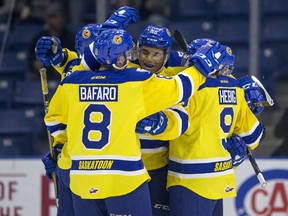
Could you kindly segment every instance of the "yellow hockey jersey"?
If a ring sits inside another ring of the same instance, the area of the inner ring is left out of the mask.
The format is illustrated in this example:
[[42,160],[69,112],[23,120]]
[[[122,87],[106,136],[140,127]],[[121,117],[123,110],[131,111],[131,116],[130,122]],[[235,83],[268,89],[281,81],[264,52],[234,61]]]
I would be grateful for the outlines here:
[[169,152],[168,178],[167,187],[181,185],[202,196],[209,199],[220,199],[236,196],[236,186],[234,172],[230,154],[227,150],[227,144],[226,139],[233,134],[237,134],[241,136],[250,149],[254,149],[258,145],[264,131],[262,126],[247,105],[244,96],[244,92],[237,81],[233,78],[225,76],[221,76],[217,78],[207,78],[206,81],[198,90],[185,106],[189,116],[190,126],[185,133],[175,140],[170,141]]
[[[157,139],[157,135],[152,136],[148,134],[142,135],[139,136],[141,147],[142,159],[146,169],[149,170],[153,170],[161,168],[168,165],[168,154],[169,140],[174,139],[180,136],[188,127],[188,115],[182,105],[178,105],[173,107],[172,107],[163,111],[168,119],[168,123],[167,128],[165,131],[165,140]],[[162,76],[173,76],[186,69],[187,68],[181,67],[163,67],[158,74]],[[140,66],[136,64],[130,62],[128,65],[129,68],[139,68]]]
[[63,80],[56,93],[61,95],[60,105],[57,110],[51,107],[45,118],[45,123],[59,129],[62,124],[62,130],[53,132],[59,135],[64,131],[66,125],[67,142],[64,153],[68,155],[66,159],[71,158],[70,185],[72,191],[83,198],[92,199],[98,199],[127,194],[135,189],[144,182],[150,179],[141,159],[140,144],[135,131],[136,124],[140,119],[178,103],[189,98],[206,79],[195,67],[191,67],[173,78],[158,76],[146,71],[134,68],[117,71],[106,70],[97,72],[85,71],[74,72]]

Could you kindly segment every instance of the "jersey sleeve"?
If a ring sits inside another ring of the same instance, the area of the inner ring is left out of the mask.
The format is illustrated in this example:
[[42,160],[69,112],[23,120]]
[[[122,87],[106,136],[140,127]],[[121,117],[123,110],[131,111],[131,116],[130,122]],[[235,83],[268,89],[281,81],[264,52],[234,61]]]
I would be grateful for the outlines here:
[[145,106],[138,109],[143,109],[142,115],[139,116],[141,117],[139,120],[145,117],[174,105],[185,101],[189,99],[197,90],[200,86],[205,81],[205,77],[193,66],[186,69],[182,72],[177,75],[172,77],[160,76],[154,74],[147,80],[143,81],[142,88],[142,95],[138,97],[141,97],[143,103],[139,105]]
[[64,48],[64,50],[66,50],[68,58],[67,59],[67,60],[64,65],[60,66],[62,67],[54,66],[54,67],[56,70],[61,76],[61,80],[63,80],[65,76],[65,73],[64,72],[66,67],[69,63],[70,62],[78,58],[77,54],[75,52],[68,50],[70,49]]
[[44,120],[48,130],[53,138],[54,138],[53,147],[57,144],[63,144],[67,141],[66,130],[66,124],[63,123],[62,106],[62,101],[61,86],[59,86],[56,91],[51,100],[49,106],[49,110],[47,114],[45,115]]
[[187,112],[181,104],[179,104],[164,110],[163,111],[166,116],[168,120],[166,129],[161,134],[153,135],[147,134],[147,136],[152,137],[156,139],[163,140],[170,140],[175,139],[181,135],[188,129],[189,125],[188,118],[188,114]]

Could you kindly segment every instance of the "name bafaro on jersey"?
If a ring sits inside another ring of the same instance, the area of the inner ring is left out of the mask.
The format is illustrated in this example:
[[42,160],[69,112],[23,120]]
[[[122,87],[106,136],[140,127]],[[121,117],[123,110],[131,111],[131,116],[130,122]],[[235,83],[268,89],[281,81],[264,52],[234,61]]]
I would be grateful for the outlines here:
[[103,101],[118,101],[118,86],[104,85],[90,85],[92,86],[87,85],[83,86],[84,85],[80,85],[79,88],[79,97],[80,101],[84,102]]

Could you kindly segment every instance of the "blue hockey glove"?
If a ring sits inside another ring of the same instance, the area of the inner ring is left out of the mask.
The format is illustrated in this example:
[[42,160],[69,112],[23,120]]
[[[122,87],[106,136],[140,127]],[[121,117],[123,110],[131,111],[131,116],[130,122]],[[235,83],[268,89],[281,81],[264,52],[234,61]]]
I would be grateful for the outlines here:
[[207,77],[212,74],[213,74],[218,71],[225,65],[229,55],[232,56],[232,52],[230,48],[226,46],[224,46],[219,43],[215,41],[212,41],[212,42],[205,45],[199,48],[196,52],[189,60],[190,65],[194,64],[197,69],[205,76]]
[[191,42],[187,47],[187,54],[194,55],[198,49],[202,46],[208,44],[206,43],[210,43],[214,41],[214,40],[207,38],[198,38],[200,39],[196,39]]
[[36,58],[41,62],[43,66],[48,67],[46,66],[56,65],[60,64],[62,61],[64,57],[60,40],[57,37],[53,36],[43,36],[37,41],[35,49]]
[[42,157],[41,159],[44,165],[46,171],[46,175],[48,179],[52,179],[52,173],[54,173],[56,168],[56,162],[52,157],[50,151],[47,151]]
[[159,112],[154,114],[153,114],[139,121],[136,126],[136,132],[141,134],[148,133],[154,135],[162,133],[166,129],[168,120],[166,116],[163,112]]
[[253,105],[255,102],[262,102],[266,101],[265,96],[261,90],[261,88],[252,80],[250,76],[245,76],[239,79],[239,81],[241,86],[244,90],[245,94],[245,98],[248,105],[250,109],[256,116],[260,114],[264,109],[264,106],[257,106],[257,107]]
[[126,6],[122,6],[124,7],[121,7],[112,14],[107,21],[105,21],[101,28],[102,30],[114,28],[119,29],[126,29],[129,24],[133,24],[138,22],[140,18],[139,12],[134,8],[132,7]]
[[246,144],[241,137],[237,135],[234,135],[227,139],[227,150],[228,150],[230,154],[232,159],[233,167],[239,166],[244,160],[245,160],[247,152],[246,154],[247,147]]

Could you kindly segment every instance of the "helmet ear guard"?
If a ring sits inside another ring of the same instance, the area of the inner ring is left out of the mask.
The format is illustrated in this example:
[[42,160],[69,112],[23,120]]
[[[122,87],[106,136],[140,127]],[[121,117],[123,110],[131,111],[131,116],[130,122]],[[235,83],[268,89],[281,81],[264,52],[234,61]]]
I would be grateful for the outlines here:
[[230,75],[233,71],[234,69],[235,57],[234,53],[230,47],[226,46],[224,46],[226,54],[228,54],[223,61],[223,63],[219,66],[219,70],[218,73],[222,75]]

